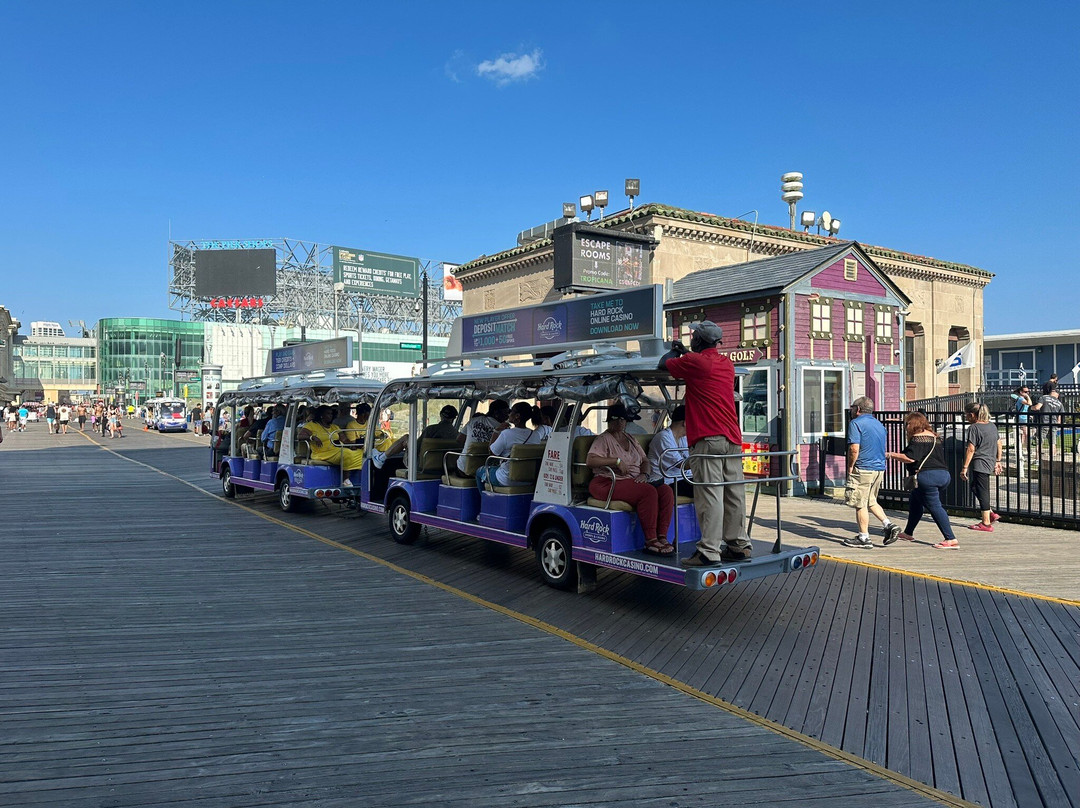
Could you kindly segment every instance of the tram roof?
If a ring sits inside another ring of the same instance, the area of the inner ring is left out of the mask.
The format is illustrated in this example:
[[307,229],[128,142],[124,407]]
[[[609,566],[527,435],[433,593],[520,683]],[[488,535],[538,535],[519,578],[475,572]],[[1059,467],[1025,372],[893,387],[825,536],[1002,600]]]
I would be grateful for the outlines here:
[[363,376],[360,372],[349,370],[333,370],[284,375],[254,377],[243,380],[237,390],[225,392],[220,396],[219,403],[230,404],[308,402],[351,402],[373,399],[384,385],[381,381]]

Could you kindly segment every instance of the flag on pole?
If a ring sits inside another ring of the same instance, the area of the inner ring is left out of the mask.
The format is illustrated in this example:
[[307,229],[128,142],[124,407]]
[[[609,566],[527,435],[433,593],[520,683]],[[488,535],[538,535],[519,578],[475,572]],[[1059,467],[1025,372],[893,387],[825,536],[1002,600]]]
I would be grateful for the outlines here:
[[950,372],[965,368],[976,368],[975,355],[975,342],[969,342],[951,355],[948,359],[939,366],[937,373]]
[[1080,383],[1080,361],[1072,369],[1072,373],[1074,377],[1074,383]]

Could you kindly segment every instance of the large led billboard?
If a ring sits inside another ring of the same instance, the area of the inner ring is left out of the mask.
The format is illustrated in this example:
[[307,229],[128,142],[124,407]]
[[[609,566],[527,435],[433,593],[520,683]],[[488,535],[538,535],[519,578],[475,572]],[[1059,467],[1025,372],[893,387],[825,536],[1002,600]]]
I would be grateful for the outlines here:
[[242,249],[198,250],[194,251],[195,263],[195,296],[205,298],[224,296],[273,296],[276,292],[276,250],[271,249]]

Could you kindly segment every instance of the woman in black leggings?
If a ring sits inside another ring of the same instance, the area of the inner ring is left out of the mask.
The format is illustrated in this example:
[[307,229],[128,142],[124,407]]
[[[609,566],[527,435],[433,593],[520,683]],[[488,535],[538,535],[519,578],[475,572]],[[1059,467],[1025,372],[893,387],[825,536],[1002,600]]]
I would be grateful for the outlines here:
[[990,422],[990,412],[986,406],[977,402],[971,402],[964,408],[968,423],[966,452],[961,473],[961,478],[969,481],[973,493],[978,501],[981,514],[981,521],[968,527],[974,531],[993,532],[993,522],[999,521],[998,515],[993,512],[990,500],[990,474],[1001,474],[1002,450],[1002,443],[997,427]]

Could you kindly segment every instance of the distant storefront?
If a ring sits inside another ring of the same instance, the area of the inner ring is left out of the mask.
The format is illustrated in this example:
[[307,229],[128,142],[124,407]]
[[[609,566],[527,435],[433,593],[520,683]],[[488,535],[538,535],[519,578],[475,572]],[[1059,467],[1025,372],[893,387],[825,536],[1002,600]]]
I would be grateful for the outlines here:
[[1022,382],[1032,385],[1040,385],[1048,380],[1051,374],[1057,373],[1060,383],[1080,383],[1073,370],[1080,361],[1080,329],[1021,333],[986,337],[984,345],[984,369],[985,383],[989,386],[1005,385],[1014,386]]

